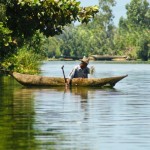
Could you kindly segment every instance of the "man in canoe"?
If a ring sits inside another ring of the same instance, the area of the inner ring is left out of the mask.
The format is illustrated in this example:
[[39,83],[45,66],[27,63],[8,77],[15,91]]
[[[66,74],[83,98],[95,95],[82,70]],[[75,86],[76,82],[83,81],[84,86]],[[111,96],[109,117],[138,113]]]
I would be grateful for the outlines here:
[[71,82],[72,79],[75,78],[88,78],[88,74],[90,73],[90,69],[87,67],[89,63],[89,58],[86,58],[84,55],[83,59],[82,59],[80,64],[76,66],[75,67],[71,72],[69,75],[68,80],[66,85],[69,86],[70,86]]

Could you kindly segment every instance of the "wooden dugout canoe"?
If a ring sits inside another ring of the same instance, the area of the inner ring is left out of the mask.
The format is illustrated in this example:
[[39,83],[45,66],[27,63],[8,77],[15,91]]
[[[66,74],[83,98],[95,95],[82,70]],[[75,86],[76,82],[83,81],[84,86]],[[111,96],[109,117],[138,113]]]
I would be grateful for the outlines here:
[[[56,77],[46,77],[37,75],[33,75],[23,74],[15,72],[11,72],[13,73],[10,73],[12,77],[16,79],[19,83],[25,86],[50,86],[48,87],[57,86],[63,86],[65,85],[64,78]],[[74,78],[72,81],[72,86],[92,87],[114,87],[116,83],[123,79],[124,78],[128,76],[126,75],[123,76],[112,77],[104,78]]]

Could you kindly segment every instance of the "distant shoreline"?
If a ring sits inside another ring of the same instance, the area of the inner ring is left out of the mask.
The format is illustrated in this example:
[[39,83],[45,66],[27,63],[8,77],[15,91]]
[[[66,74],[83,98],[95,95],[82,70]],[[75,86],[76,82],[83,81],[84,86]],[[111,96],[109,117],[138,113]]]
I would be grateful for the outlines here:
[[[122,60],[118,61],[120,60],[115,61],[117,60],[90,60],[90,62],[94,62],[109,63],[116,63],[116,64],[120,63],[124,64],[122,63],[127,64],[131,64],[129,63],[134,64],[150,64],[150,60],[146,61],[138,60],[126,60],[120,61]],[[55,58],[49,58],[45,61],[81,61],[79,59],[77,60],[69,59]]]

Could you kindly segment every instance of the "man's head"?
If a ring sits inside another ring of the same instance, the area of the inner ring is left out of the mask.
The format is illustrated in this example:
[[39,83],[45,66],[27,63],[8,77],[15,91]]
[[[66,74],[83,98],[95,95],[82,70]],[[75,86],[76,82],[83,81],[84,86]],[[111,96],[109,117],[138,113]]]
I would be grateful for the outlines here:
[[86,68],[89,63],[89,58],[86,58],[85,55],[81,61],[80,67],[82,68]]

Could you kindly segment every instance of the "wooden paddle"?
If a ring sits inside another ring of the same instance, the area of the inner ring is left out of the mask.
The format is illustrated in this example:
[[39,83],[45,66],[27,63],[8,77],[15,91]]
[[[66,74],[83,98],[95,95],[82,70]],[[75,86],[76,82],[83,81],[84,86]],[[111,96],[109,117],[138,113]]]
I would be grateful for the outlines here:
[[65,83],[67,83],[67,81],[65,75],[64,68],[64,64],[61,68],[63,73]]

